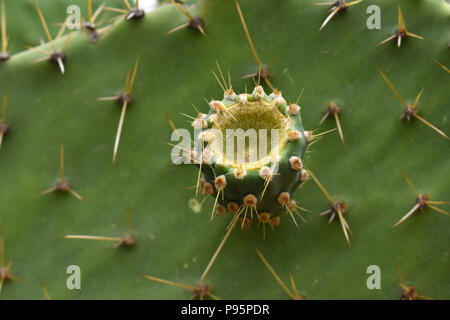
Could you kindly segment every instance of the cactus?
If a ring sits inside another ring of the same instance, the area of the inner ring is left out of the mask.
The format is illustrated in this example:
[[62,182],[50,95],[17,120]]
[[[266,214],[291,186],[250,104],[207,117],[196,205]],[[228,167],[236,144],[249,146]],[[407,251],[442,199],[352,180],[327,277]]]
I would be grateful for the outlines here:
[[[208,115],[199,114],[192,124],[196,129],[211,128],[201,132],[202,149],[192,151],[194,159],[204,173],[204,177],[199,185],[202,189],[202,194],[206,196],[214,194],[216,199],[213,209],[219,214],[229,211],[235,215],[231,225],[235,223],[237,219],[242,218],[242,226],[249,226],[253,217],[264,224],[269,223],[273,226],[279,225],[281,211],[287,211],[297,225],[293,212],[302,217],[295,208],[300,208],[291,197],[296,188],[307,179],[308,173],[303,168],[302,160],[307,144],[312,138],[312,133],[303,130],[299,112],[301,107],[296,104],[287,104],[279,91],[266,95],[262,86],[256,86],[251,94],[236,94],[230,86],[225,91],[223,101],[212,100],[210,104],[211,110]],[[239,131],[236,138],[245,139],[245,130],[252,130],[253,136],[242,152],[238,151],[235,158],[234,141],[231,147],[226,144],[234,136],[229,133],[234,127]],[[267,137],[268,130],[273,131],[271,136]],[[224,152],[224,144],[228,149]],[[239,155],[244,159],[236,159]],[[266,144],[261,147],[261,141]],[[263,153],[261,149],[267,149]]]
[[[366,0],[339,10],[344,3],[316,6],[316,1],[239,1],[239,8],[234,1],[164,2],[140,19],[126,19],[130,10],[120,1],[107,1],[117,12],[103,8],[95,20],[99,37],[93,37],[88,28],[60,32],[70,1],[37,0],[52,38],[51,44],[32,1],[4,0],[3,52],[11,55],[0,63],[0,94],[2,101],[0,160],[0,224],[2,244],[0,269],[1,299],[186,299],[190,297],[232,299],[373,299],[450,298],[448,267],[448,215],[450,164],[448,93],[448,3],[438,0],[410,1],[376,1],[381,9],[381,30],[367,29]],[[222,160],[208,137],[208,130],[236,128],[235,120],[245,125],[242,129],[269,129],[285,122],[285,143],[252,167]],[[173,165],[170,155],[179,138],[170,139],[173,128],[191,127],[181,113],[192,114],[192,103],[201,115],[189,120],[201,125],[204,148],[213,162],[194,161],[203,176],[190,165]],[[81,290],[66,289],[67,269],[72,264],[81,268]],[[366,285],[369,265],[381,267],[381,290],[369,290]],[[64,46],[64,75],[59,60],[33,63]],[[306,223],[290,223],[297,210],[294,204],[312,212],[301,214]],[[220,87],[211,71],[218,66],[230,73],[228,82],[218,73]],[[89,1],[78,1],[84,21],[89,21]],[[201,28],[177,28],[193,21],[201,17]],[[223,213],[225,208],[238,212],[210,220],[210,213]],[[120,93],[132,91],[131,105]],[[102,97],[120,97],[114,101],[96,101]],[[92,1],[92,15],[102,2]],[[205,196],[195,194],[199,184]],[[277,160],[279,172],[271,174]],[[403,114],[409,122],[397,120]]]

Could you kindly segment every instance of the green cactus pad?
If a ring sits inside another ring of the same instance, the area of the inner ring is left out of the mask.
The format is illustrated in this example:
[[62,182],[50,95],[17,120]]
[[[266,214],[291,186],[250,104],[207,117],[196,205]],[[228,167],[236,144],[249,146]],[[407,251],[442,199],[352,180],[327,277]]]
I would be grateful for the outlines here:
[[[41,281],[52,299],[186,299],[193,295],[191,287],[178,288],[142,278],[142,273],[195,287],[234,217],[230,214],[209,221],[215,198],[194,194],[199,173],[190,165],[174,165],[170,157],[173,147],[168,144],[173,130],[164,118],[167,113],[177,128],[190,127],[182,113],[192,114],[192,103],[201,113],[212,115],[208,102],[224,94],[211,72],[219,64],[230,71],[234,91],[243,92],[255,86],[252,78],[241,78],[260,68],[249,48],[234,1],[211,0],[203,16],[205,35],[186,27],[167,35],[171,29],[189,22],[189,18],[168,2],[138,20],[117,19],[95,44],[83,30],[73,32],[64,52],[66,56],[64,76],[51,61],[32,62],[47,55],[23,48],[28,44],[51,52],[51,44],[38,45],[45,34],[32,1],[5,0],[9,59],[0,64],[0,96],[9,95],[3,123],[9,125],[8,135],[4,135],[0,150],[0,227],[4,234],[5,262],[14,261],[9,271],[21,281],[4,280],[0,299],[44,299]],[[305,151],[305,141],[300,138],[296,154],[334,200],[346,202],[345,218],[351,230],[349,247],[343,235],[341,219],[317,215],[333,205],[311,178],[294,193],[300,172],[290,169],[288,142],[280,154],[283,181],[272,180],[262,200],[271,201],[270,207],[260,207],[281,219],[274,231],[256,222],[250,228],[233,230],[204,281],[216,297],[224,299],[290,299],[255,252],[259,250],[286,284],[291,273],[301,295],[309,299],[398,299],[405,296],[396,266],[401,270],[405,284],[416,288],[419,294],[438,299],[450,299],[449,253],[450,218],[427,205],[393,229],[393,225],[415,206],[417,197],[402,177],[402,170],[420,194],[428,194],[432,201],[450,201],[450,141],[414,116],[409,123],[398,119],[406,109],[377,70],[378,66],[409,106],[425,88],[417,106],[417,114],[448,136],[450,129],[448,74],[442,66],[449,67],[449,4],[439,0],[406,1],[376,0],[381,10],[381,29],[368,30],[367,0],[336,14],[320,32],[331,7],[316,6],[314,1],[239,1],[255,47],[265,65],[270,67],[270,82],[281,91],[286,102],[294,102],[304,87],[300,113],[291,124],[301,133],[312,129],[314,135],[337,128],[334,114],[319,124],[330,102],[339,105],[339,118],[346,141],[343,145],[336,130],[324,136]],[[111,163],[121,110],[115,101],[99,102],[97,98],[120,93],[138,55],[141,59],[133,92],[133,104],[126,112],[116,164]],[[248,170],[240,191],[229,164],[216,174],[227,176],[227,189],[233,190],[238,207],[247,193],[259,198],[263,184],[258,170]],[[65,18],[65,9],[73,1],[38,0],[53,36]],[[131,232],[136,238],[136,246],[110,248],[119,241],[106,242],[61,238],[68,235],[88,235],[123,239],[128,233],[126,219],[128,203],[131,208]],[[312,212],[303,215],[307,223],[296,227],[277,200],[283,190],[299,205]],[[85,202],[67,193],[40,194],[61,181],[58,150],[63,141],[65,149],[65,178]],[[398,4],[408,28],[423,39],[411,37],[378,45],[398,28]],[[66,286],[70,264],[81,268],[81,290],[69,290]],[[377,265],[381,271],[381,290],[367,288],[368,266]],[[198,6],[186,5],[186,10],[193,16],[202,15],[204,1]],[[59,48],[67,38],[67,33],[53,43]],[[214,191],[213,176],[208,172],[204,182],[211,183]],[[441,209],[449,212],[449,204],[438,204]],[[87,15],[85,4],[81,4],[83,18]],[[266,93],[272,89],[262,80]]]

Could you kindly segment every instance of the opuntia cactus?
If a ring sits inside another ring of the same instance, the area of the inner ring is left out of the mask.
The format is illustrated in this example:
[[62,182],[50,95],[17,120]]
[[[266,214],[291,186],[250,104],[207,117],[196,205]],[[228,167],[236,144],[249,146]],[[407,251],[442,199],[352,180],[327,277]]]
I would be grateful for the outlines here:
[[[114,0],[102,1],[36,0],[53,40],[51,44],[32,0],[5,0],[1,12],[0,95],[2,102],[0,165],[0,227],[3,231],[0,269],[1,299],[186,299],[191,297],[233,299],[412,299],[428,297],[439,299],[450,298],[448,243],[450,173],[448,55],[450,6],[442,0],[400,1],[340,1],[317,7],[319,0],[289,1],[238,1],[211,0],[163,1],[157,9],[140,16],[141,2]],[[267,152],[259,156],[260,146],[246,146],[242,162],[213,146],[218,130],[226,142],[226,128],[260,132],[267,128]],[[189,144],[186,164],[175,165],[170,157],[179,138],[171,139],[174,128],[189,128],[190,135],[201,128],[199,148]],[[125,99],[101,103],[96,99],[126,92],[139,56],[130,109],[124,105]],[[78,31],[61,24],[72,20],[66,13],[71,4],[79,6],[81,17]],[[72,265],[81,269],[81,290],[66,288]],[[368,27],[369,7],[377,5],[381,13],[380,29]],[[212,73],[218,64],[230,73],[228,82],[219,74],[220,87]],[[379,270],[381,288],[368,285],[372,270]],[[70,182],[70,191],[67,184],[44,196],[40,193],[63,181]],[[272,145],[271,129],[279,129],[281,143]],[[62,143],[65,148],[65,162],[58,159]],[[210,214],[233,212],[210,221]],[[50,56],[62,48],[66,58]],[[197,111],[187,122],[184,114],[192,114],[192,104]],[[300,224],[301,207],[309,210]],[[71,187],[84,201],[70,195]],[[125,226],[125,210],[131,208]],[[290,221],[291,212],[299,227]],[[410,122],[397,119],[403,114]]]

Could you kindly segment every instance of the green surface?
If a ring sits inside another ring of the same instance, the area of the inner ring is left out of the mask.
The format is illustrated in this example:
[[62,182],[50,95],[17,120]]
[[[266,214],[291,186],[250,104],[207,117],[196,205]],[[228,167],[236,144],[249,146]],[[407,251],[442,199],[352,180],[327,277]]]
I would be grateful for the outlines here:
[[[35,3],[38,3],[45,17],[51,33],[54,37],[60,28],[60,24],[64,21],[67,8],[71,5],[79,5],[82,19],[87,19],[88,13],[87,4],[87,0],[57,0],[53,1],[45,0],[3,0],[5,4],[6,19],[7,27],[7,32],[10,37],[10,43],[7,50],[11,53],[17,53],[26,50],[26,46],[34,46],[39,44],[40,39],[48,40],[46,39],[42,26],[35,9]],[[104,2],[107,6],[118,7],[122,7],[122,0],[108,0]],[[93,12],[103,1],[97,0],[93,0]],[[114,14],[109,13],[106,20],[114,17]],[[97,21],[99,22],[106,12],[105,10]]]
[[[192,295],[186,290],[152,282],[137,276],[142,273],[189,284],[196,284],[225,231],[230,215],[209,221],[213,198],[207,200],[201,213],[195,214],[188,206],[197,173],[191,166],[173,166],[170,161],[170,128],[164,116],[166,111],[178,127],[190,127],[180,112],[194,114],[192,103],[205,113],[209,109],[204,99],[220,98],[223,94],[211,72],[217,59],[224,70],[230,68],[234,90],[241,92],[254,85],[251,79],[242,80],[241,76],[255,71],[256,65],[245,38],[234,2],[213,0],[205,16],[206,37],[188,28],[166,36],[167,31],[185,22],[187,18],[170,5],[165,5],[139,21],[120,21],[94,46],[84,34],[74,33],[67,49],[66,75],[62,76],[56,66],[50,63],[30,64],[42,54],[28,51],[16,54],[6,64],[0,65],[0,94],[9,93],[7,121],[12,127],[0,150],[0,227],[5,233],[6,260],[15,260],[11,272],[22,280],[4,284],[0,299],[42,299],[41,280],[53,299],[184,299]],[[450,218],[432,211],[417,214],[395,229],[391,228],[414,204],[415,197],[399,173],[401,168],[420,192],[428,193],[435,200],[450,200],[450,142],[415,119],[410,124],[397,120],[404,108],[379,75],[375,66],[380,67],[407,101],[412,103],[420,89],[425,88],[418,113],[444,131],[450,133],[448,74],[432,61],[438,61],[448,66],[449,7],[444,1],[378,1],[382,11],[382,30],[366,29],[366,2],[361,3],[338,15],[319,33],[318,29],[327,14],[327,7],[314,6],[311,1],[265,1],[259,5],[242,0],[241,5],[250,32],[261,59],[268,64],[274,61],[272,83],[280,89],[288,102],[294,102],[303,87],[302,120],[306,130],[314,129],[323,115],[327,100],[338,102],[343,110],[340,116],[347,147],[342,146],[336,131],[326,136],[307,153],[305,162],[331,194],[346,201],[349,208],[346,217],[353,232],[349,248],[337,221],[327,227],[327,219],[316,214],[329,208],[329,203],[312,180],[294,194],[298,204],[315,212],[305,216],[309,223],[297,229],[287,215],[281,219],[281,225],[263,240],[261,228],[233,232],[207,278],[215,295],[224,299],[283,299],[288,298],[257,256],[255,248],[259,249],[287,284],[292,272],[300,292],[309,299],[398,299],[401,293],[395,263],[401,268],[407,284],[415,285],[421,294],[435,298],[450,298],[449,254]],[[16,53],[20,43],[37,44],[44,33],[31,1],[6,0],[8,31]],[[116,102],[98,102],[95,98],[120,93],[127,74],[139,53],[141,60],[134,91],[135,101],[127,112],[116,165],[112,166],[112,151],[120,110]],[[131,249],[110,249],[110,243],[60,239],[65,234],[120,236],[125,232],[126,209],[129,201],[132,211],[132,230],[139,244]],[[59,143],[65,143],[67,176],[74,189],[87,200],[83,203],[69,195],[39,195],[59,180]],[[398,49],[393,42],[376,48],[377,43],[389,36],[396,27],[399,2],[408,28],[425,39],[407,39]],[[82,290],[67,290],[65,269],[72,264],[80,265],[82,272]],[[382,290],[368,290],[366,268],[373,264],[380,265],[382,273]],[[333,119],[327,119],[318,131],[335,128]],[[54,2],[41,0],[40,5],[45,15]],[[49,23],[64,20],[64,11]]]

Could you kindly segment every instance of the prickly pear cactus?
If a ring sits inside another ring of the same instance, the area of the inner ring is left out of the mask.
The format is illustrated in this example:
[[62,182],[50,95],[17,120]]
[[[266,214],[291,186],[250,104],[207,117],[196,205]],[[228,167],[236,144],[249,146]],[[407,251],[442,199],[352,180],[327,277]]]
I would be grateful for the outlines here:
[[[441,0],[407,1],[338,1],[322,6],[313,1],[208,1],[162,1],[154,11],[141,12],[144,1],[87,1],[17,0],[3,0],[2,12],[0,158],[1,299],[186,299],[191,297],[233,299],[382,299],[450,298],[448,267],[450,166],[448,69],[449,5]],[[214,144],[227,139],[227,129],[268,131],[268,143],[245,145],[242,162]],[[189,127],[193,136],[199,130],[200,148],[190,144],[181,150],[182,160],[178,166],[170,158],[181,139],[172,131]],[[80,29],[68,28],[78,21],[67,10],[70,5],[80,6]],[[67,279],[79,270],[80,288],[67,286]],[[380,29],[372,28],[376,6],[380,9]],[[217,65],[230,72],[228,81],[216,73]],[[272,143],[271,129],[279,129],[277,143]],[[259,156],[261,147],[268,153]]]

